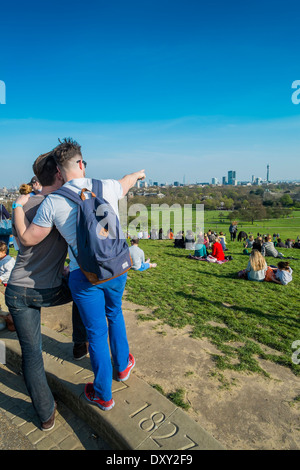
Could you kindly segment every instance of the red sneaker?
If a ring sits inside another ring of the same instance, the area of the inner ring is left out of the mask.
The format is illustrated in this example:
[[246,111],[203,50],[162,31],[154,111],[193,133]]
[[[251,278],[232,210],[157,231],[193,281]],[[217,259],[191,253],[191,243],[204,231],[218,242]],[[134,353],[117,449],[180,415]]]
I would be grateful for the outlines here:
[[113,399],[106,401],[102,400],[101,398],[96,395],[93,385],[93,383],[87,383],[85,386],[84,394],[86,399],[90,402],[97,405],[98,406],[104,411],[106,411],[110,410],[114,407],[115,403]]
[[130,352],[129,354],[129,362],[127,368],[123,371],[122,372],[118,372],[117,376],[117,380],[120,381],[125,381],[129,378],[131,371],[135,365],[135,360],[132,354]]

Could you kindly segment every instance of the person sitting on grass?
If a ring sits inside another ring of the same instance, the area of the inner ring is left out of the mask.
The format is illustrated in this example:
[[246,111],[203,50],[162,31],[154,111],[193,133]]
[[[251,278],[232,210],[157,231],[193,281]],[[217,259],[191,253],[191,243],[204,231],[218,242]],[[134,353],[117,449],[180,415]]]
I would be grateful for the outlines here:
[[253,235],[248,235],[250,236],[246,239],[245,246],[246,250],[248,248],[253,248],[254,239]]
[[[0,282],[6,287],[12,271],[15,265],[15,259],[8,255],[7,254],[8,247],[6,243],[0,240]],[[15,331],[13,320],[11,315],[6,308],[3,310],[0,301],[0,310],[3,314],[6,325],[10,331]],[[4,306],[5,307],[5,302],[3,302]]]
[[183,231],[179,231],[175,237],[174,243],[174,247],[177,248],[185,248],[185,240],[184,233]]
[[15,265],[15,259],[13,258],[9,255],[7,255],[8,246],[7,245],[4,241],[0,241],[0,283],[4,284],[6,286],[12,271]]
[[267,235],[261,249],[261,252],[263,256],[271,256],[276,258],[280,257],[279,258],[283,257],[276,249],[273,242],[272,241],[272,237]]
[[138,246],[139,242],[139,240],[136,236],[131,239],[131,245],[129,248],[130,255],[132,260],[132,269],[138,271],[144,271],[150,268],[154,268],[158,265],[155,263],[150,263],[150,259],[145,260],[145,255],[143,250]]
[[223,232],[221,231],[219,234],[220,242],[222,246],[224,252],[225,251],[227,250],[226,245],[226,238]]
[[247,268],[246,269],[247,278],[250,280],[255,281],[264,281],[266,272],[267,270],[267,264],[264,257],[262,255],[259,251],[254,249],[251,253],[250,256]]
[[257,238],[253,241],[252,250],[256,250],[255,249],[259,251],[260,253],[262,248],[263,242],[262,238],[261,236],[257,236]]
[[207,257],[207,252],[205,244],[203,242],[203,236],[202,238],[198,238],[197,242],[195,246],[195,249],[194,256],[199,257]]
[[210,244],[209,239],[206,233],[204,235],[204,240],[203,242],[206,248],[206,250],[210,249]]
[[291,239],[289,238],[288,238],[285,243],[285,247],[287,248],[291,248],[293,247],[293,243]]
[[215,241],[216,237],[214,233],[215,232],[213,232],[209,229],[207,233],[208,239],[210,244],[213,244]]
[[282,242],[281,238],[278,238],[274,244],[276,247],[285,248],[286,246],[284,242]]
[[195,238],[193,233],[192,230],[187,230],[186,236],[185,239],[185,249],[188,250],[193,250],[195,247]]
[[216,237],[215,242],[213,243],[211,256],[215,258],[219,261],[223,261],[225,258],[224,252],[219,237]]

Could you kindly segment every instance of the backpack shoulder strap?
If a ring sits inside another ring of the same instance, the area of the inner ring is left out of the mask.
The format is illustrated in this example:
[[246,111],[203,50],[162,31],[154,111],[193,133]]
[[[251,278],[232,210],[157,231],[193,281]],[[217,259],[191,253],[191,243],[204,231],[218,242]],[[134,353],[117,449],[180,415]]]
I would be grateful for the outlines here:
[[81,202],[81,199],[79,195],[70,189],[68,188],[62,187],[60,188],[51,194],[61,195],[69,199],[78,204],[82,203]]
[[100,180],[92,179],[92,192],[98,197],[103,198],[103,185],[101,181]]

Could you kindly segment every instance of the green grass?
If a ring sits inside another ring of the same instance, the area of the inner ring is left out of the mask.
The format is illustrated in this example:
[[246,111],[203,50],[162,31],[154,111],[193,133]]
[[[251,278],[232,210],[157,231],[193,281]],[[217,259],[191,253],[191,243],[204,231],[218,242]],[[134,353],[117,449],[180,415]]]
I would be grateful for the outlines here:
[[[267,219],[256,221],[252,224],[250,222],[238,221],[238,229],[241,230],[248,232],[246,233],[252,232],[255,237],[258,232],[264,234],[270,233],[272,235],[275,233],[279,233],[280,237],[284,240],[288,238],[296,239],[299,234],[300,237],[300,211],[294,211],[292,212],[291,216],[277,219]],[[227,211],[222,211],[223,218],[219,218],[221,211],[205,211],[205,229],[211,228],[212,230],[228,232],[230,222],[228,218],[229,212]]]
[[[289,217],[284,217],[277,219],[266,219],[258,221],[254,221],[254,223],[238,220],[238,229],[248,232],[252,232],[256,236],[257,233],[265,234],[269,233],[273,236],[273,233],[279,233],[280,237],[284,239],[289,238],[295,239],[299,235],[300,237],[300,210],[294,210]],[[217,210],[212,211],[205,211],[204,215],[205,221],[205,232],[209,229],[219,232],[221,231],[225,232],[229,235],[228,230],[230,223],[229,217],[230,211],[225,210],[223,211]],[[176,209],[173,215],[171,211],[170,222],[170,226],[173,230],[175,234],[182,229],[182,223],[180,217],[180,213],[182,213],[182,209]],[[193,228],[195,231],[196,213],[195,206],[193,208],[192,212]],[[149,206],[148,211],[148,226],[151,227],[151,211]],[[156,223],[157,219],[153,215],[152,223],[153,227],[157,227]],[[164,227],[165,232],[170,227]],[[160,220],[162,223],[162,218]]]
[[[189,324],[193,338],[208,338],[217,348],[219,353],[212,356],[219,371],[229,369],[268,375],[257,360],[261,358],[290,368],[295,375],[299,375],[300,365],[294,364],[291,359],[293,351],[291,345],[296,340],[300,340],[299,314],[300,249],[279,249],[287,256],[293,256],[299,260],[289,260],[293,271],[293,281],[286,286],[266,282],[258,283],[238,279],[236,273],[247,266],[248,257],[242,254],[243,248],[241,243],[228,241],[228,222],[225,218],[223,223],[219,223],[219,211],[205,211],[205,229],[224,230],[227,235],[228,254],[233,256],[233,261],[220,265],[187,259],[188,251],[174,248],[173,242],[166,240],[161,241],[141,240],[140,247],[145,250],[145,255],[158,264],[157,268],[142,272],[129,271],[127,286],[127,300],[153,309],[153,315],[139,314],[140,320],[158,320],[175,328],[183,328]],[[293,211],[294,218],[255,222],[253,226],[239,224],[239,227],[247,231],[268,233],[279,232],[283,239],[287,237],[294,239],[300,232],[300,211]],[[268,264],[277,264],[275,258],[267,258]],[[12,247],[9,253],[15,257],[17,253]],[[229,213],[224,210],[224,217]]]
[[[289,260],[293,271],[293,281],[286,286],[264,282],[251,282],[237,278],[237,272],[247,266],[248,257],[242,254],[243,244],[236,242],[228,242],[229,254],[233,255],[233,260],[222,265],[188,259],[189,251],[174,248],[172,241],[140,240],[140,246],[153,262],[157,262],[158,266],[145,272],[129,272],[127,287],[127,300],[153,309],[153,314],[144,319],[156,319],[175,328],[181,328],[190,325],[193,338],[208,338],[217,348],[219,352],[213,358],[219,370],[231,369],[237,371],[256,372],[268,375],[259,362],[258,357],[290,368],[295,374],[299,375],[300,366],[293,363],[291,359],[293,351],[291,346],[294,341],[300,339],[299,322],[299,300],[300,260]],[[300,249],[280,249],[287,256],[292,256],[300,259]],[[267,258],[268,264],[277,265],[276,258]]]
[[184,389],[178,389],[174,392],[172,392],[168,394],[165,393],[162,387],[158,384],[152,384],[153,389],[154,388],[164,396],[168,398],[171,401],[177,406],[187,410],[189,409],[191,405],[185,401],[185,393],[186,393]]

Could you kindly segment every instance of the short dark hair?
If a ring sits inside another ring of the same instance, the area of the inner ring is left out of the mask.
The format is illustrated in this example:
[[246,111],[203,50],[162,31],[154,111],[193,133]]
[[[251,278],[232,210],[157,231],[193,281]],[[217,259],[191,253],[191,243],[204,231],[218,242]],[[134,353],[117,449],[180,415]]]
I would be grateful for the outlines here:
[[131,239],[131,243],[138,244],[139,242],[139,241],[138,237],[134,237]]
[[39,156],[35,161],[33,165],[33,171],[37,177],[39,181],[42,186],[52,186],[55,181],[55,176],[57,172],[57,165],[52,152],[48,152]]
[[52,153],[57,165],[62,166],[62,167],[70,160],[76,155],[82,156],[81,149],[81,147],[77,142],[70,138],[65,138],[61,141],[59,138],[59,145],[55,147],[52,151]]
[[289,268],[289,262],[285,261],[281,261],[278,263],[278,267],[279,269],[283,269],[285,270]]
[[8,249],[8,246],[4,241],[0,240],[0,252],[4,252],[6,253]]

